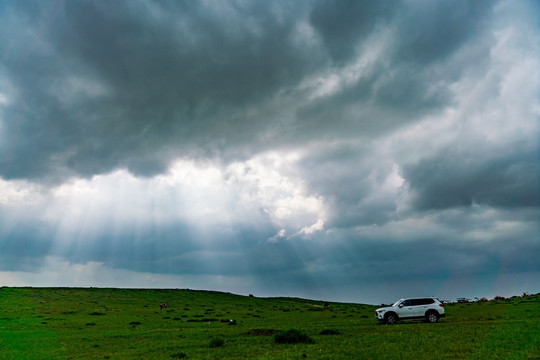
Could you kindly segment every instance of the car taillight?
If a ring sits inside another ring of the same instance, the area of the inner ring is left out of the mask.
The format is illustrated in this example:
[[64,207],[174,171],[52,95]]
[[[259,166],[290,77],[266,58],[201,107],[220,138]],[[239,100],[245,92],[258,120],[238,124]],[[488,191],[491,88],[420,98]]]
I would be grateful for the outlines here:
[[444,307],[444,304],[442,303],[439,304],[440,307]]

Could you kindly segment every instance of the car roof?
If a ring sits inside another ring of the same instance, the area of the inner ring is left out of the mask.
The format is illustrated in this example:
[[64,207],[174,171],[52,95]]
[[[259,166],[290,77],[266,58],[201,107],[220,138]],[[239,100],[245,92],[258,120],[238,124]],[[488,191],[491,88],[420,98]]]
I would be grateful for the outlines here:
[[405,300],[422,299],[433,299],[438,300],[438,298],[436,297],[431,296],[428,296],[424,297],[412,297],[402,298],[398,300]]

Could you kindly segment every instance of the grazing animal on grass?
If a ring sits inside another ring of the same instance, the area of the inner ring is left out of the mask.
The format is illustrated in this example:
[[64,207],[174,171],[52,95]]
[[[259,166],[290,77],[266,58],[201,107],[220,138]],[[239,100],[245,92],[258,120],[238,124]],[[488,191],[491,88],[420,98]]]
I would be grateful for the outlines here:
[[160,311],[167,308],[167,303],[164,302],[160,304]]

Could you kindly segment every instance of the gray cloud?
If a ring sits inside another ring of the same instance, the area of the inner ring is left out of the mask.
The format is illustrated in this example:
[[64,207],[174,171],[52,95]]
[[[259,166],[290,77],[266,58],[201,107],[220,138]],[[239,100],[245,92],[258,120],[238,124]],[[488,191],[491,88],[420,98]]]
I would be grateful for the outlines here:
[[472,154],[473,149],[461,153],[452,149],[445,149],[444,153],[424,160],[417,164],[406,166],[404,170],[404,176],[412,190],[416,193],[415,206],[420,209],[444,208],[458,206],[470,206],[474,203],[506,207],[538,207],[540,203],[538,180],[540,176],[540,170],[536,151],[532,152],[516,147],[514,151],[510,150],[505,154],[495,154],[486,158],[479,154]]
[[345,62],[355,55],[357,48],[361,43],[374,29],[377,24],[385,21],[392,17],[395,13],[391,2],[386,1],[370,2],[348,1],[319,1],[310,14],[310,22],[319,32],[324,40],[324,44],[333,59],[338,62]]
[[[149,174],[163,171],[172,157],[184,153],[194,146],[206,149],[219,148],[221,142],[233,147],[249,140],[251,135],[238,134],[240,129],[249,134],[266,128],[262,120],[245,114],[244,108],[256,106],[265,98],[299,81],[303,75],[321,64],[309,51],[292,43],[295,17],[302,14],[301,10],[285,4],[274,3],[261,10],[257,4],[246,5],[222,4],[223,9],[208,8],[198,3],[151,3],[148,10],[142,3],[108,5],[88,2],[78,4],[55,2],[46,4],[32,3],[12,4],[17,8],[6,12],[14,15],[9,29],[26,26],[39,33],[39,39],[18,31],[12,43],[5,45],[4,70],[18,97],[5,111],[5,117],[12,119],[7,125],[6,132],[19,133],[25,142],[15,139],[3,147],[13,156],[3,161],[4,177],[39,177],[56,172],[73,172],[86,176],[125,166],[136,173]],[[10,165],[15,162],[24,163],[24,167]]]
[[[150,175],[164,171],[176,156],[190,154],[240,154],[285,142],[292,144],[301,139],[308,140],[324,132],[331,138],[357,133],[370,134],[383,132],[416,119],[425,109],[437,109],[452,99],[444,85],[434,92],[431,84],[445,79],[441,74],[433,76],[419,69],[428,65],[423,59],[445,59],[462,44],[480,33],[489,7],[461,3],[448,9],[430,2],[418,9],[397,9],[381,3],[316,3],[312,9],[305,3],[228,3],[213,7],[197,3],[66,3],[59,1],[45,4],[28,2],[7,5],[2,33],[11,40],[3,45],[2,70],[13,91],[4,113],[6,133],[18,135],[3,140],[2,177],[7,178],[43,178],[60,179],[73,175],[89,176],[124,167],[137,174]],[[376,35],[378,22],[400,29],[382,55],[391,62],[377,60],[373,69],[355,84],[334,95],[310,103],[300,92],[281,112],[263,112],[269,101],[277,96],[283,104],[287,92],[329,64],[325,48],[344,65],[353,60],[355,44]],[[313,25],[316,32],[321,34],[324,45],[299,30],[302,22]],[[419,59],[402,58],[401,53],[418,54]],[[260,141],[261,134],[273,134],[264,143]],[[22,28],[32,29],[28,32],[14,31]]]

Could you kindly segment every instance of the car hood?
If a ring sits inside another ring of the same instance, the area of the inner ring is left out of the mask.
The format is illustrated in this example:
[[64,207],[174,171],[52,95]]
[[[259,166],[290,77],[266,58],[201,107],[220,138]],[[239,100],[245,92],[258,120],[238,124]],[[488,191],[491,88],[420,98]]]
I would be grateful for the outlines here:
[[376,312],[385,311],[393,310],[395,308],[391,307],[381,307],[383,308],[379,308],[375,310]]

